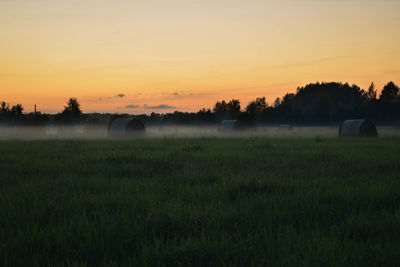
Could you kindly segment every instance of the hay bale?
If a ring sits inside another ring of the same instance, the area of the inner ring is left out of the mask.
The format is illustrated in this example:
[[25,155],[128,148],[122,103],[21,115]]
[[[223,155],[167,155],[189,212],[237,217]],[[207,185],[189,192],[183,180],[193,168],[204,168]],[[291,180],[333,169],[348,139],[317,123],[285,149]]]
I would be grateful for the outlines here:
[[218,127],[218,132],[225,133],[231,133],[243,131],[247,129],[247,125],[237,120],[223,120]]
[[56,137],[58,134],[58,128],[54,126],[47,126],[45,129],[45,135],[48,137]]
[[109,137],[116,138],[133,138],[140,137],[144,136],[145,132],[145,127],[143,123],[141,121],[137,119],[127,118],[115,118],[109,125],[108,129],[108,133]]
[[282,124],[280,125],[279,126],[279,130],[282,131],[292,131],[293,129],[293,127],[291,125],[287,124]]
[[374,123],[370,120],[363,119],[360,119],[356,120],[347,120],[342,123],[339,129],[339,136],[342,137],[377,137],[378,135],[377,129]]

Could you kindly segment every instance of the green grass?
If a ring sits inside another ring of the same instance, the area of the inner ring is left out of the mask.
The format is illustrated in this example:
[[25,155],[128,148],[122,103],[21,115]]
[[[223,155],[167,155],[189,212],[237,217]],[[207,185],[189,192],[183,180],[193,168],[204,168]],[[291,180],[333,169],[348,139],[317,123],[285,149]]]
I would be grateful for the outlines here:
[[0,141],[0,266],[160,266],[196,265],[201,266],[263,265],[278,266],[397,266],[400,260],[400,137],[386,137],[375,139],[302,138],[226,138],[115,140],[82,141],[74,140],[20,141]]

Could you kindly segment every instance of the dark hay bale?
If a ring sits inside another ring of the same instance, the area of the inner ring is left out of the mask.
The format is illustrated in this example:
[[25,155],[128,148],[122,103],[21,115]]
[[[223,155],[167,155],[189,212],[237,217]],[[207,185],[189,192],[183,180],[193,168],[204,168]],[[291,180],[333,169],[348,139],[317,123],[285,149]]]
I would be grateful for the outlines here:
[[282,131],[292,131],[293,129],[292,125],[286,124],[283,124],[279,125],[279,130]]
[[372,121],[364,119],[361,119],[357,120],[347,120],[342,123],[339,129],[339,136],[342,137],[377,137],[378,135],[377,129],[375,125]]
[[143,137],[145,133],[145,127],[143,123],[139,120],[138,119],[126,118],[117,118],[110,123],[108,129],[108,133],[109,137],[116,138],[130,138]]
[[236,120],[223,120],[219,126],[218,128],[218,132],[224,133],[228,133],[241,132],[247,130],[248,128],[246,124],[240,121]]

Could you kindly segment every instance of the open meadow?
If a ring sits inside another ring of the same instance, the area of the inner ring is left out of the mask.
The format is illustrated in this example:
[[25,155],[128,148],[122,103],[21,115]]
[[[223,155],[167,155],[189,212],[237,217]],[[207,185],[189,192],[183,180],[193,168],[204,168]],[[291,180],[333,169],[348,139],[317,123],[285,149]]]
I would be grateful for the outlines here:
[[400,135],[387,135],[379,138],[341,139],[330,135],[314,137],[282,137],[254,136],[243,138],[220,138],[216,137],[176,138],[168,136],[133,140],[74,140],[0,140],[0,266],[242,266],[249,265],[272,266],[398,266],[400,259]]

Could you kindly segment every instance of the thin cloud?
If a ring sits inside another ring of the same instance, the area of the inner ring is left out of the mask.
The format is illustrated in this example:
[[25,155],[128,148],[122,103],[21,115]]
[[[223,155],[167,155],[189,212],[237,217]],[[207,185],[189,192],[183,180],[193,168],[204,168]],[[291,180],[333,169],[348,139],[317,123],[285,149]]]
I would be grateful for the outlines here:
[[160,100],[162,101],[166,100],[167,101],[169,100],[184,99],[196,97],[209,97],[213,95],[215,95],[215,93],[194,92],[187,91],[177,91],[173,92],[166,92],[162,94],[165,95],[164,100]]
[[131,105],[126,105],[125,108],[130,109],[136,109],[140,107],[140,105],[130,104]]
[[126,98],[126,95],[121,93],[114,96],[100,96],[96,97],[92,96],[86,96],[82,97],[87,101],[94,102],[108,102],[115,101],[115,99],[119,99]]
[[149,106],[145,104],[144,107],[146,109],[174,109],[177,107],[173,106],[167,105],[166,104],[162,104],[154,106]]
[[313,60],[301,62],[292,63],[284,64],[270,66],[266,69],[281,69],[290,68],[303,67],[310,66],[322,63],[345,59],[352,58],[352,56],[336,56],[334,57],[329,57],[321,58]]
[[96,99],[99,101],[110,100],[113,98],[111,97],[103,97],[101,96]]

